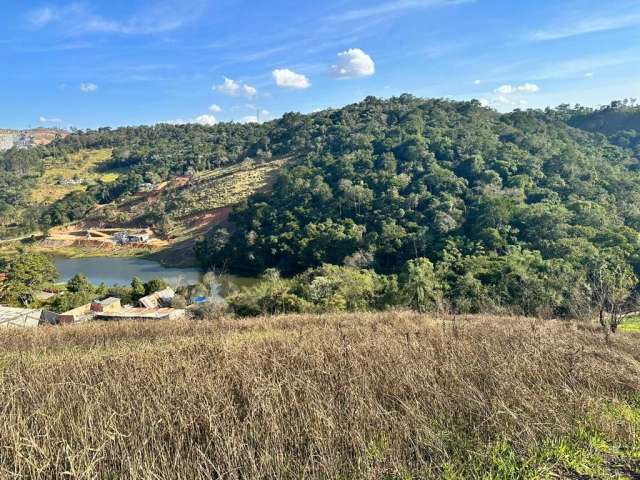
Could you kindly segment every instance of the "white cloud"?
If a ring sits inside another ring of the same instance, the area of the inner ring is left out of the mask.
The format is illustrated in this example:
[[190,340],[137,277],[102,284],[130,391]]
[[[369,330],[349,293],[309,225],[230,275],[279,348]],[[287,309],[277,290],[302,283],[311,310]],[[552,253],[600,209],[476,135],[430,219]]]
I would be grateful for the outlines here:
[[215,113],[219,113],[223,110],[222,109],[219,105],[215,104],[213,104],[209,107],[209,111]]
[[530,83],[526,83],[517,87],[517,91],[527,93],[533,93],[537,92],[541,89],[538,85]]
[[592,72],[588,72],[583,75],[587,78],[592,78],[594,77],[594,73]]
[[255,87],[251,86],[245,84],[245,85],[242,86],[242,90],[245,95],[249,97],[252,97],[256,95],[257,94],[257,90]]
[[540,87],[534,83],[525,82],[525,83],[518,85],[505,84],[500,86],[493,91],[494,95],[492,95],[488,98],[483,98],[480,101],[483,106],[489,106],[497,108],[517,108],[528,105],[528,103],[523,96],[540,91]]
[[197,124],[207,126],[212,126],[218,123],[216,118],[212,115],[207,114],[203,114],[195,118],[189,119],[184,119],[180,118],[172,120],[160,122],[158,123],[162,123],[174,125],[178,125]]
[[204,114],[195,118],[193,122],[202,125],[208,126],[212,126],[216,124],[217,122],[216,118],[212,115]]
[[482,81],[478,79],[473,81],[474,85],[479,85],[483,82]]
[[496,93],[506,95],[504,94],[509,94],[513,93],[514,89],[513,85],[506,84],[497,88],[494,92]]
[[236,96],[243,95],[249,97],[254,97],[257,93],[257,89],[254,87],[234,80],[223,76],[224,80],[223,83],[213,87],[213,90],[232,96]]
[[528,82],[518,86],[514,86],[509,84],[502,85],[493,91],[495,93],[504,96],[519,92],[522,93],[535,93],[539,91],[540,87],[535,84]]
[[311,84],[306,76],[295,72],[289,69],[274,69],[272,74],[277,86],[282,88],[301,89],[309,88]]
[[358,48],[353,48],[348,50],[338,53],[338,64],[332,65],[331,70],[332,74],[337,78],[342,79],[350,79],[374,75],[375,71],[375,64],[372,58],[362,50]]
[[38,121],[40,122],[38,123],[57,123],[55,124],[63,123],[63,120],[58,118],[49,118],[44,116],[40,116]]
[[258,123],[258,119],[257,116],[253,115],[248,115],[250,116],[246,116],[241,119],[241,123]]
[[81,83],[80,88],[81,92],[85,93],[89,93],[94,92],[98,89],[97,85],[93,83]]

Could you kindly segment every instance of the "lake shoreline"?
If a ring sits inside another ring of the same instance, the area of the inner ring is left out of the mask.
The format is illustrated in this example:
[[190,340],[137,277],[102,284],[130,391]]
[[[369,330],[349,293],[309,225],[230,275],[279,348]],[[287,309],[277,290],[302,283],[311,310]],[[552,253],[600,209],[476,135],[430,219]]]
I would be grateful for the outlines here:
[[[200,283],[205,272],[201,268],[187,267],[171,267],[161,264],[158,260],[146,258],[141,256],[122,256],[100,255],[71,257],[62,255],[54,255],[53,260],[60,275],[60,280],[63,284],[77,274],[84,274],[92,284],[97,285],[103,283],[108,286],[129,285],[134,277],[146,282],[156,278],[161,278],[173,288],[188,286]],[[223,275],[237,288],[249,287],[255,284],[259,279],[248,277],[239,277],[232,275]]]
[[103,255],[79,256],[70,256],[59,253],[52,257],[60,275],[61,281],[65,282],[77,274],[84,274],[92,284],[97,285],[103,283],[109,286],[122,285],[129,285],[135,276],[145,282],[155,278],[161,278],[169,283],[173,287],[192,285],[200,282],[203,272],[197,268],[184,268],[168,267],[155,260],[149,259],[142,256],[123,256]]
[[170,248],[160,251],[154,251],[138,249],[129,249],[111,250],[107,251],[98,248],[82,247],[68,247],[50,248],[39,245],[33,247],[33,250],[55,257],[63,257],[73,259],[102,257],[143,259],[157,262],[168,268],[200,268],[199,264],[194,256],[170,255]]

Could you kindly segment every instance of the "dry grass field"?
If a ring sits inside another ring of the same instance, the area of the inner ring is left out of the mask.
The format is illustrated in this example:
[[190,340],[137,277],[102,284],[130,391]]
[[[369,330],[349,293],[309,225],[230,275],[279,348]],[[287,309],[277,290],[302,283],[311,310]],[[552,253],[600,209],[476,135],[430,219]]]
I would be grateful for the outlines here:
[[640,336],[628,332],[606,338],[597,329],[572,323],[513,318],[474,317],[459,319],[433,319],[408,312],[348,315],[294,316],[241,320],[227,318],[198,322],[101,324],[0,333],[0,478],[163,479],[380,479],[637,478],[640,473]]

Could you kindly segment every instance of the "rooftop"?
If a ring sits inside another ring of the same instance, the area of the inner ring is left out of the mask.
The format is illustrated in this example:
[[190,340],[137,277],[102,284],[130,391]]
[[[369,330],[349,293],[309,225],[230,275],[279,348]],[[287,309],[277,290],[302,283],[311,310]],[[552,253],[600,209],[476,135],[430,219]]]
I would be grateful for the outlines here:
[[150,295],[144,297],[139,300],[140,305],[147,308],[154,308],[161,307],[161,304],[169,304],[175,296],[175,291],[171,288],[167,287]]
[[103,312],[96,314],[97,317],[105,319],[128,319],[126,318],[134,319],[138,318],[157,319],[162,319],[174,315],[183,315],[185,311],[172,308],[157,308],[135,307],[130,307],[114,312]]
[[0,328],[30,328],[39,326],[43,311],[41,310],[28,309],[5,307],[0,306]]
[[106,306],[112,305],[120,302],[120,299],[115,297],[110,297],[100,301],[95,301],[94,303]]

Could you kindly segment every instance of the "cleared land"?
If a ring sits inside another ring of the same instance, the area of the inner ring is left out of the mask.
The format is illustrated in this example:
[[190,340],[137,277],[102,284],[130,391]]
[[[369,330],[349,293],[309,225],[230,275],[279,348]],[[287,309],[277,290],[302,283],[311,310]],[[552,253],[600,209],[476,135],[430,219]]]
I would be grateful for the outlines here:
[[572,323],[510,318],[433,319],[411,313],[275,317],[251,320],[222,319],[198,322],[95,324],[66,328],[0,333],[0,476],[11,478],[59,478],[62,472],[73,478],[289,479],[312,478],[412,479],[423,478],[632,478],[640,472],[640,352],[637,334],[619,334],[606,339],[597,329]]
[[50,160],[45,165],[45,171],[32,193],[32,200],[37,203],[51,203],[74,191],[84,191],[88,184],[101,180],[109,182],[117,179],[119,174],[115,171],[105,172],[98,172],[97,167],[111,157],[111,149],[103,149],[99,150],[87,150],[74,154]]
[[241,202],[252,194],[263,189],[269,185],[274,173],[286,163],[287,159],[280,159],[258,164],[251,161],[247,161],[239,164],[197,174],[189,183],[187,187],[181,190],[175,198],[175,208],[171,214],[178,219],[205,212],[209,212]]
[[[54,248],[73,247],[90,247],[103,250],[130,250],[135,248],[150,249],[155,249],[162,248],[168,245],[168,242],[154,237],[154,232],[150,229],[134,229],[85,227],[80,224],[80,226],[70,225],[50,229],[47,237],[42,244],[46,247]],[[132,242],[122,245],[115,240],[114,235],[121,232],[125,232],[131,235],[146,235],[150,240],[143,242]]]

